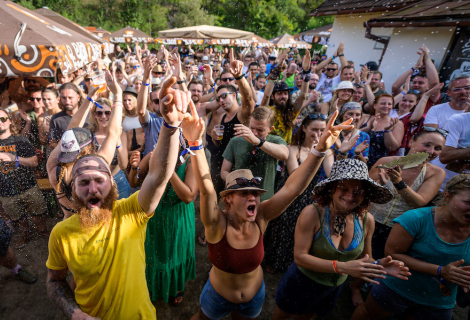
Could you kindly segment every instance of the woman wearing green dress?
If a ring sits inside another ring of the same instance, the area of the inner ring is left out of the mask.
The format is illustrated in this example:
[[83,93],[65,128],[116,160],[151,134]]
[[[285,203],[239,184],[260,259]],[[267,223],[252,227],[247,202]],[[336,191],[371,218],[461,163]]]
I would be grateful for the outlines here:
[[[178,305],[182,302],[185,282],[196,277],[195,256],[195,210],[193,200],[198,190],[196,181],[188,157],[188,161],[176,168],[153,216],[148,222],[145,245],[146,261],[146,275],[148,287],[152,301],[162,298],[165,303],[169,302],[173,305]],[[151,153],[141,160],[139,151],[134,151],[130,160],[131,168],[129,174],[129,181],[132,188],[141,184],[146,174]]]

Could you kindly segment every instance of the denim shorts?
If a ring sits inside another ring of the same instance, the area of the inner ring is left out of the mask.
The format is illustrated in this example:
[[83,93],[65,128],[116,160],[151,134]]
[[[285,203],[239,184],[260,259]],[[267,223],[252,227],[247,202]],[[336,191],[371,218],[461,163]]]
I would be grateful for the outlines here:
[[113,176],[114,181],[115,180],[117,187],[119,196],[118,199],[125,199],[131,196],[131,188],[128,181],[126,176],[122,170],[120,170],[117,174]]
[[4,256],[7,252],[9,247],[12,236],[12,232],[5,222],[1,217],[0,220],[0,257]]
[[265,285],[264,280],[260,289],[251,300],[245,303],[238,304],[230,302],[215,291],[210,282],[209,278],[204,287],[200,297],[200,304],[202,312],[209,318],[215,320],[221,319],[233,311],[246,318],[256,318],[261,312],[265,297]]
[[406,314],[410,315],[417,320],[451,320],[453,309],[440,309],[430,306],[419,304],[408,299],[400,295],[383,283],[382,279],[374,279],[380,283],[379,285],[372,284],[371,296],[377,305],[390,314],[400,314],[406,312]]
[[293,262],[280,281],[277,288],[276,297],[276,304],[284,312],[294,315],[314,314],[320,316],[326,316],[332,312],[336,304],[337,299],[342,291],[343,284],[337,287],[331,286],[325,286],[318,283],[309,278],[298,269],[297,265]]

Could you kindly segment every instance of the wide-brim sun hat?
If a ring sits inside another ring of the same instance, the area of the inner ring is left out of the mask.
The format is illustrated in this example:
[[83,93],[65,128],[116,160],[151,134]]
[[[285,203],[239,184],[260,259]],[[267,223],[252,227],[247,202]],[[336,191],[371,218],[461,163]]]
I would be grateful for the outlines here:
[[260,194],[266,193],[267,190],[257,187],[253,185],[249,186],[242,186],[238,185],[236,180],[239,178],[244,178],[250,182],[254,177],[250,169],[240,169],[229,173],[226,178],[226,185],[224,190],[220,192],[220,196],[223,197],[228,194],[236,191],[251,190],[260,192]]
[[364,191],[367,198],[370,202],[381,204],[387,203],[393,199],[393,196],[389,189],[381,185],[370,178],[367,166],[364,162],[356,159],[345,159],[333,163],[332,169],[330,177],[320,182],[314,187],[313,194],[317,196],[327,196],[331,189],[331,184],[339,181],[348,180],[355,180],[364,181]]
[[341,81],[338,85],[333,91],[333,93],[334,93],[339,90],[345,90],[350,89],[354,91],[355,92],[357,91],[355,86],[353,85],[351,81]]

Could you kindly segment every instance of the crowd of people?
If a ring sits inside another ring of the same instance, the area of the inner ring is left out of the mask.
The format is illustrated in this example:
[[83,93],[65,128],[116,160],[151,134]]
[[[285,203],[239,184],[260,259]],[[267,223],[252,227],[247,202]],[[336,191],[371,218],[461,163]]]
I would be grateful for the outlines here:
[[[283,274],[277,288],[272,319],[310,319],[331,314],[349,275],[352,301],[356,308],[351,319],[381,319],[395,313],[417,319],[451,319],[454,306],[470,289],[470,176],[470,129],[464,124],[470,121],[470,77],[461,74],[449,80],[445,93],[428,48],[420,47],[416,63],[387,89],[376,61],[359,66],[347,59],[347,50],[341,42],[332,57],[294,49],[284,50],[254,47],[241,50],[211,47],[169,46],[151,50],[136,43],[133,48],[116,46],[116,52],[67,75],[58,70],[56,78],[0,78],[0,264],[20,280],[33,285],[39,278],[21,266],[15,254],[37,237],[48,238],[47,279],[43,279],[50,299],[71,319],[154,319],[157,315],[152,302],[160,299],[175,306],[183,303],[185,283],[196,277],[195,245],[205,246],[212,267],[200,297],[200,307],[191,319],[220,319],[230,314],[233,319],[254,319],[260,315],[265,298],[264,272]],[[196,233],[195,217],[199,214],[205,229]],[[49,230],[55,213],[60,221]],[[11,243],[13,232],[19,234],[17,243]],[[37,183],[46,180],[47,188]]]

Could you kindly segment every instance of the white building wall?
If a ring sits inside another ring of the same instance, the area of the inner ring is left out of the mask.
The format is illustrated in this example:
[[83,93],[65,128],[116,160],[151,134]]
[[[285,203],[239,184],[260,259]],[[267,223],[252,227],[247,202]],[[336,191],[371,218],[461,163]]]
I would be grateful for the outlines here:
[[[409,28],[382,28],[393,30],[393,34],[379,70],[383,73],[387,91],[389,91],[395,80],[408,69],[414,66],[419,57],[417,54],[419,47],[426,46],[430,49],[430,57],[435,60],[435,67],[439,69],[450,44],[451,39],[454,32],[455,28],[451,27],[423,27],[417,28],[411,27]],[[380,29],[374,28],[373,32]]]
[[[365,30],[363,23],[371,19],[371,18],[381,16],[383,13],[374,13],[370,14],[360,14],[336,16],[334,21],[326,55],[331,56],[335,52],[340,41],[343,41],[345,46],[345,56],[347,59],[355,62],[356,71],[358,69],[360,64],[363,64],[369,61],[374,61],[378,63],[382,53],[382,49],[374,49],[376,42],[372,40],[365,38]],[[380,29],[372,29],[373,34],[381,36],[391,36],[393,29],[387,28],[382,28]],[[335,62],[339,63],[339,59],[335,59]]]

